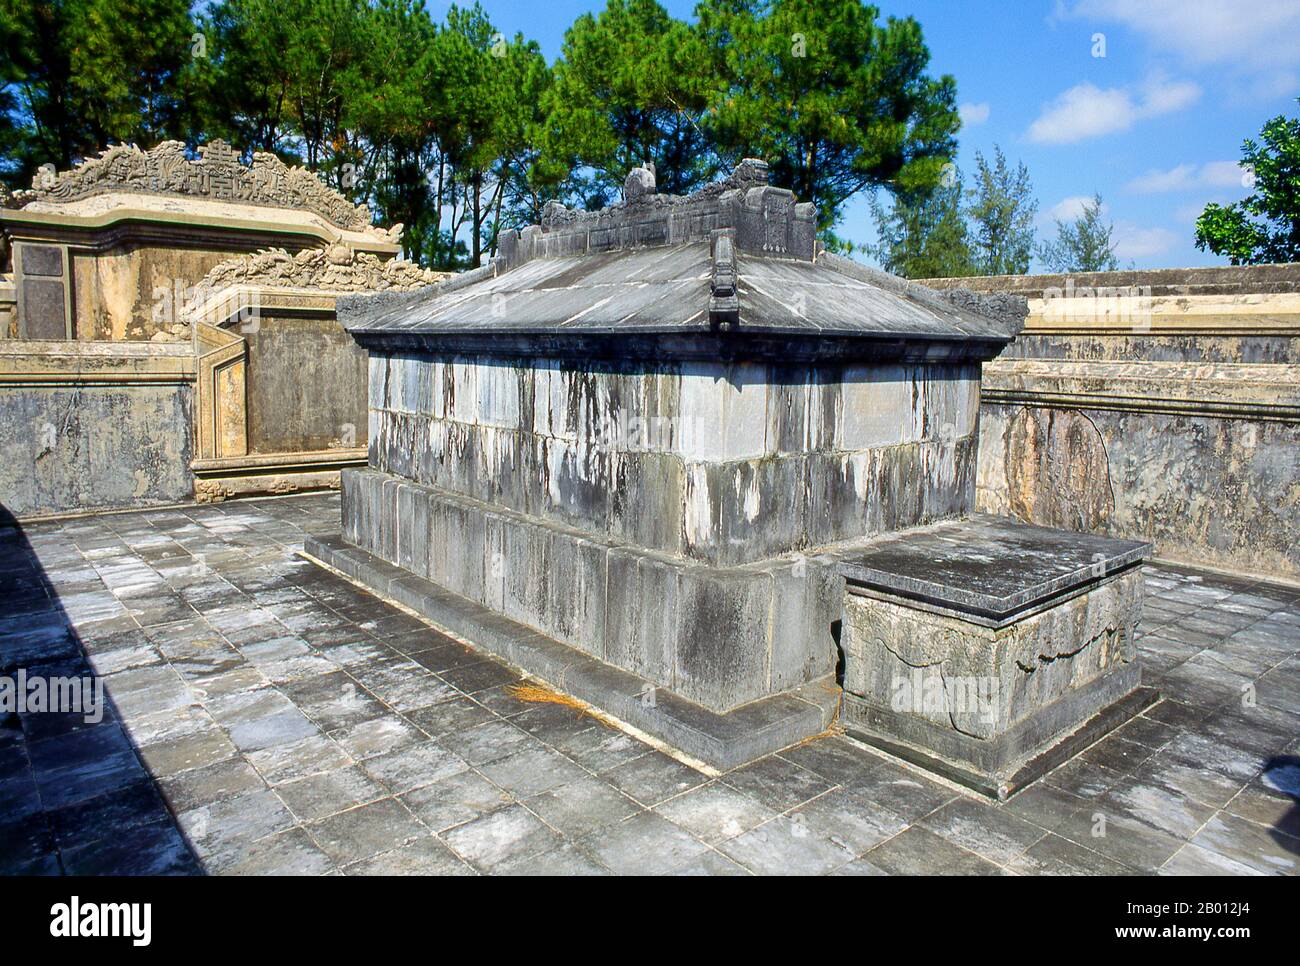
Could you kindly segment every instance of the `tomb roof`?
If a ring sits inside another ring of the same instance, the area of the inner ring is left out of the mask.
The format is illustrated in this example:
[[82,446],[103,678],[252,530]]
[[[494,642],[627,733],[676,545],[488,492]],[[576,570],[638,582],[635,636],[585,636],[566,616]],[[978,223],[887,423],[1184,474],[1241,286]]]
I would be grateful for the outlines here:
[[1027,304],[1021,298],[983,296],[960,290],[940,293],[819,250],[814,206],[797,203],[792,192],[767,185],[767,165],[749,159],[729,177],[687,197],[655,194],[653,169],[636,168],[626,181],[624,202],[596,212],[575,212],[554,203],[547,206],[542,225],[502,234],[499,256],[485,267],[416,293],[346,299],[340,316],[357,341],[371,348],[491,351],[520,354],[704,357],[786,356],[793,360],[863,358],[990,359],[1020,330]]

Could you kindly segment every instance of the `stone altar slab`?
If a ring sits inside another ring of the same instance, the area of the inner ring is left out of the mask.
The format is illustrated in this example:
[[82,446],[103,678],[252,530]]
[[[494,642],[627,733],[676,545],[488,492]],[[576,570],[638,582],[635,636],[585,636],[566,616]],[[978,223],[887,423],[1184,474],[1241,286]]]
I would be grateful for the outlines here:
[[1151,545],[1026,525],[1006,519],[980,515],[886,538],[840,565],[846,584],[842,632],[846,730],[865,740],[999,798],[1009,795],[1151,702],[1136,659],[1135,632],[1143,606],[1142,562],[1150,556]]

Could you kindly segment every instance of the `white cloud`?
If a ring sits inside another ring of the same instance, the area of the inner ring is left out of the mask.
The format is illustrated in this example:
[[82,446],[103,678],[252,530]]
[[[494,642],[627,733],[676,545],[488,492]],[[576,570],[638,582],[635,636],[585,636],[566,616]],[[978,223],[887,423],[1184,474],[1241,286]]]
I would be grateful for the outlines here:
[[1189,190],[1196,186],[1197,170],[1195,165],[1181,164],[1166,171],[1152,170],[1141,176],[1130,181],[1126,186],[1127,190],[1137,193],[1147,194]]
[[1167,170],[1152,170],[1128,182],[1125,189],[1140,194],[1148,194],[1213,189],[1243,188],[1244,171],[1236,161],[1216,161],[1199,165],[1184,163]]
[[964,128],[984,123],[990,118],[990,106],[988,102],[979,103],[965,103],[959,106],[959,114]]
[[1208,163],[1202,166],[1201,173],[1201,181],[1205,186],[1215,188],[1245,188],[1246,171],[1238,161],[1219,161]]
[[1117,258],[1121,260],[1148,258],[1162,254],[1171,249],[1180,240],[1180,236],[1163,227],[1143,228],[1130,223],[1122,223],[1115,226],[1114,239],[1114,248]]
[[1225,63],[1239,65],[1275,66],[1300,64],[1300,45],[1296,42],[1300,27],[1300,0],[1268,0],[1264,2],[1232,2],[1220,0],[1080,0],[1066,11],[1068,16],[1120,22],[1144,36],[1157,48],[1176,55],[1191,64]]
[[1300,67],[1300,0],[1261,0],[1257,2],[1214,0],[1079,0],[1060,6],[1059,15],[1074,19],[1120,23],[1146,38],[1153,49],[1174,56],[1189,67],[1226,66],[1230,72],[1246,80],[1247,93],[1262,97],[1283,95],[1295,91],[1295,68]]
[[[1083,213],[1084,208],[1093,202],[1093,196],[1078,195],[1065,198],[1044,212],[1044,221],[1048,224],[1052,224],[1056,221],[1071,222],[1079,218]],[[1103,215],[1106,211],[1107,206],[1103,203],[1102,208]]]
[[1127,130],[1139,121],[1180,110],[1195,102],[1200,96],[1200,88],[1192,82],[1169,81],[1154,75],[1136,90],[1129,88],[1099,88],[1087,81],[1067,90],[1048,105],[1028,129],[1027,136],[1034,143],[1053,145],[1075,143],[1091,138]]

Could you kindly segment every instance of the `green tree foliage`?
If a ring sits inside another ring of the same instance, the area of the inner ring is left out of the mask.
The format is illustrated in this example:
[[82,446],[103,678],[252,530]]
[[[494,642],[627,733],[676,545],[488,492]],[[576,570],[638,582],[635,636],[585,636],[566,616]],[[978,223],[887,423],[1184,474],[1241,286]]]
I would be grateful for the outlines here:
[[110,143],[225,138],[246,154],[267,150],[306,166],[355,201],[365,201],[383,222],[403,222],[405,254],[439,268],[472,265],[494,252],[501,229],[537,221],[549,199],[591,207],[617,200],[628,170],[653,162],[661,192],[686,193],[706,184],[748,155],[768,158],[776,181],[818,205],[825,239],[852,195],[881,185],[910,196],[932,187],[955,146],[957,119],[953,80],[928,76],[928,53],[915,20],[888,19],[859,0],[702,0],[695,25],[671,17],[657,0],[611,0],[599,14],[579,17],[566,34],[561,57],[549,66],[535,43],[501,35],[481,6],[451,7],[442,21],[433,21],[422,0],[214,0],[191,7],[183,0],[0,0],[0,177],[22,186],[44,162],[66,168]]
[[686,193],[715,177],[721,165],[698,123],[708,93],[713,87],[712,64],[695,30],[670,16],[656,0],[611,0],[599,15],[582,14],[566,32],[561,55],[554,68],[554,84],[547,97],[546,153],[573,166],[591,168],[590,184],[574,184],[591,208],[617,199],[625,177],[633,167],[653,162],[660,191]]
[[1024,274],[1028,272],[1034,245],[1033,222],[1037,209],[1027,168],[1021,162],[1012,170],[1000,147],[995,147],[994,163],[990,165],[981,153],[976,152],[975,184],[970,193],[971,201],[968,211],[974,227],[972,243],[977,273],[983,275]]
[[16,181],[27,182],[38,165],[50,162],[62,168],[112,142],[150,143],[186,134],[183,74],[190,61],[193,26],[185,0],[0,0],[0,81],[5,87],[0,101],[7,118],[8,166]]
[[437,28],[419,0],[383,0],[370,11],[364,11],[358,29],[362,55],[347,79],[344,137],[338,140],[338,151],[347,158],[336,165],[339,189],[369,203],[382,212],[385,221],[405,224],[403,243],[406,256],[428,264],[448,265],[454,261],[454,247],[439,229],[443,206],[429,172],[436,171],[442,158],[440,148],[452,121],[442,102],[446,75]]
[[1113,225],[1103,220],[1103,206],[1100,194],[1096,194],[1092,200],[1084,204],[1078,217],[1068,222],[1056,220],[1057,237],[1040,246],[1038,253],[1049,271],[1060,273],[1114,271],[1118,266],[1112,241]]
[[1279,263],[1300,261],[1300,121],[1280,115],[1267,121],[1261,131],[1262,144],[1248,138],[1243,143],[1242,166],[1253,175],[1253,191],[1246,199],[1231,205],[1208,204],[1196,223],[1196,247],[1229,257],[1231,264]]
[[878,243],[867,249],[885,270],[909,278],[964,277],[976,273],[963,203],[964,193],[962,181],[953,168],[952,174],[942,179],[939,186],[931,191],[894,195],[890,207],[886,210],[875,197],[870,203],[877,230]]
[[845,201],[865,189],[888,185],[903,195],[932,188],[955,151],[955,134],[959,126],[954,78],[927,75],[929,56],[919,24],[911,18],[880,20],[879,10],[856,0],[704,0],[697,9],[700,31],[718,66],[719,84],[709,102],[704,124],[731,165],[747,155],[768,159],[776,183],[790,187],[802,199],[816,203],[823,230],[837,223]]

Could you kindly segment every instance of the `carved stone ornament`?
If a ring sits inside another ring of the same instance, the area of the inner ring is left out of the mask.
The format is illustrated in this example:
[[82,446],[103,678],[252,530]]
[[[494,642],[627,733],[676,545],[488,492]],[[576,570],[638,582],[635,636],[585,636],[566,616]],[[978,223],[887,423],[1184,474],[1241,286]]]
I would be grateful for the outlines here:
[[112,192],[192,196],[255,206],[305,210],[315,213],[339,228],[370,233],[396,242],[402,226],[386,230],[372,226],[368,207],[352,203],[304,167],[287,165],[272,153],[254,151],[251,167],[241,164],[237,151],[219,138],[197,148],[198,158],[191,160],[182,141],[165,141],[146,151],[134,145],[116,145],[66,171],[55,173],[47,167],[34,175],[31,191],[18,192],[3,201],[9,207],[20,207],[32,201],[65,203]]
[[634,168],[624,181],[624,201],[596,211],[578,211],[552,200],[542,210],[541,225],[500,233],[496,270],[510,270],[536,257],[569,257],[581,254],[709,240],[716,230],[729,229],[735,251],[812,261],[816,254],[816,208],[810,203],[797,203],[793,192],[768,185],[769,165],[760,159],[745,159],[725,178],[684,196],[658,193],[654,165]]
[[660,194],[656,192],[656,174],[652,165],[633,169],[625,180],[624,189],[625,201],[594,212],[581,211],[568,208],[560,202],[550,201],[543,208],[541,226],[546,232],[580,224],[599,225],[603,223],[619,224],[626,219],[628,208],[650,204],[657,208],[698,207],[713,203],[725,192],[769,185],[769,166],[763,159],[744,159],[725,179],[711,183],[688,195]]
[[383,260],[368,252],[353,252],[343,245],[335,245],[327,249],[306,249],[292,256],[283,249],[270,249],[224,261],[213,268],[196,287],[199,293],[213,293],[232,286],[251,285],[314,289],[330,292],[406,291],[437,283],[447,278],[447,274],[424,269],[409,261]]

